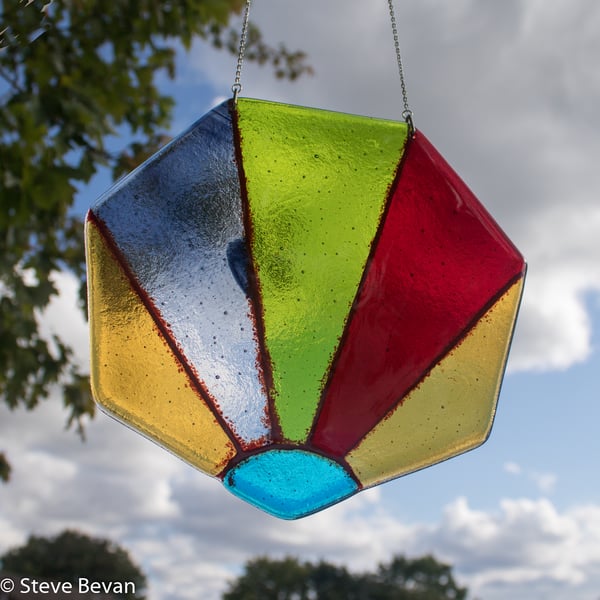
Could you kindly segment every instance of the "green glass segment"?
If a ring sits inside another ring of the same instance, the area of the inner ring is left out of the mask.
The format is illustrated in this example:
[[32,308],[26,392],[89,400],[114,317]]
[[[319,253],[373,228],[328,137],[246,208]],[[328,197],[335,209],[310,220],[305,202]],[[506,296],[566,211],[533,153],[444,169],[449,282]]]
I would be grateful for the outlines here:
[[407,138],[407,125],[403,123],[249,99],[239,98],[237,106],[238,131],[247,195],[251,238],[250,245],[260,296],[266,349],[271,361],[274,405],[284,439],[296,442],[306,441],[332,361],[358,289]]

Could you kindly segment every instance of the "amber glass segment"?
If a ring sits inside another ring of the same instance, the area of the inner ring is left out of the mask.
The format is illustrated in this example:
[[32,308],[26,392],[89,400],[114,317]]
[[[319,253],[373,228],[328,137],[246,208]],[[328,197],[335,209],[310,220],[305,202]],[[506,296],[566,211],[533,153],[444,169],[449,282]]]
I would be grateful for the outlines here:
[[298,442],[305,440],[311,427],[332,360],[337,350],[368,259],[407,138],[407,124],[307,108],[239,98],[237,108],[237,120],[248,207],[248,230],[253,265],[257,279],[260,310],[264,327],[264,345],[272,373],[272,395],[284,440]]
[[94,397],[104,410],[206,473],[215,476],[222,470],[235,453],[233,444],[193,385],[138,295],[132,288],[128,279],[94,223],[88,219],[86,226],[86,239],[88,262],[88,280],[91,347],[91,381]]
[[346,458],[364,487],[368,487],[431,465],[476,447],[486,440],[490,432],[523,285],[523,278],[510,288],[479,321],[469,333],[389,415],[379,423]]

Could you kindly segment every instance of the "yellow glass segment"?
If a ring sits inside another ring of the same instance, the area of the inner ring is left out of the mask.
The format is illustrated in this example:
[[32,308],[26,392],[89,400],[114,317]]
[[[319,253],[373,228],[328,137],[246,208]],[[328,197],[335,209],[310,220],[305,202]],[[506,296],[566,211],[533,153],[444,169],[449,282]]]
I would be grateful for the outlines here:
[[91,349],[91,384],[94,398],[109,413],[209,475],[217,475],[235,454],[234,446],[204,401],[192,387],[187,375],[119,266],[95,225],[88,220],[86,228],[86,240],[88,259],[88,283]]
[[346,458],[364,487],[369,487],[431,465],[476,447],[486,441],[491,428],[523,284],[522,278],[503,295],[479,321],[467,336],[436,365],[429,374],[386,419],[380,422]]

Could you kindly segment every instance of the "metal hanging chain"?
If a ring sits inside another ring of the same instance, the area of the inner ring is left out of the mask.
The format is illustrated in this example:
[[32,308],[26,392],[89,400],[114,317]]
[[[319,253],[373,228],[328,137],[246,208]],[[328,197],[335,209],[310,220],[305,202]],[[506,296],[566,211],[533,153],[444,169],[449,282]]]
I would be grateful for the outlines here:
[[403,103],[403,109],[402,116],[408,125],[411,135],[415,131],[413,119],[413,113],[409,106],[407,91],[404,75],[404,69],[400,49],[398,32],[394,9],[393,0],[388,0],[389,11],[390,15],[393,37],[398,67],[398,71],[400,79]]
[[[394,44],[398,66],[398,71],[400,79],[403,103],[403,109],[402,116],[407,123],[409,127],[411,134],[415,131],[413,119],[413,113],[409,106],[403,66],[400,49],[398,32],[394,9],[393,0],[388,0],[389,11],[391,22]],[[241,31],[237,63],[234,83],[231,88],[233,95],[233,100],[236,104],[238,96],[242,89],[241,76],[247,39],[249,16],[251,4],[251,0],[246,0]]]
[[251,0],[246,0],[240,38],[238,56],[235,77],[234,83],[231,88],[233,95],[233,99],[234,103],[237,103],[237,98],[242,89],[241,78],[241,73],[243,65],[244,55],[247,39],[249,16]]

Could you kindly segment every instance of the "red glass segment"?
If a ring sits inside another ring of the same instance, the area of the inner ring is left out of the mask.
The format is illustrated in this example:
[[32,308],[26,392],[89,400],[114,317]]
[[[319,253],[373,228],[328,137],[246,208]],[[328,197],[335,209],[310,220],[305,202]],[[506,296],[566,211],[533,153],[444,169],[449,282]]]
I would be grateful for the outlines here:
[[420,382],[434,365],[459,342],[483,313],[525,271],[524,259],[478,200],[420,131],[408,145],[384,223],[329,379],[310,444],[322,451],[341,458]]

